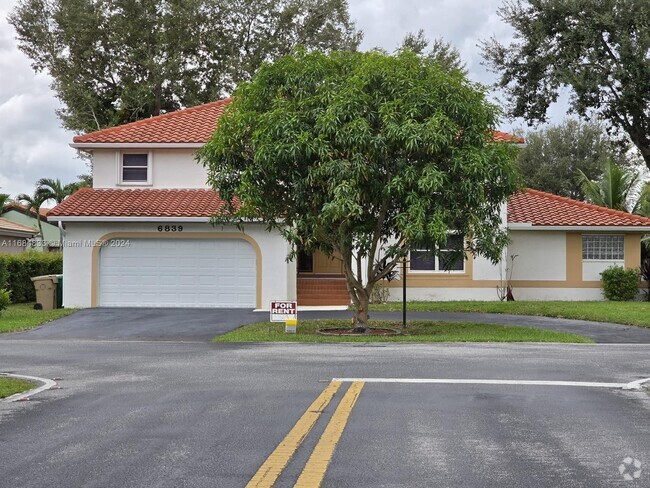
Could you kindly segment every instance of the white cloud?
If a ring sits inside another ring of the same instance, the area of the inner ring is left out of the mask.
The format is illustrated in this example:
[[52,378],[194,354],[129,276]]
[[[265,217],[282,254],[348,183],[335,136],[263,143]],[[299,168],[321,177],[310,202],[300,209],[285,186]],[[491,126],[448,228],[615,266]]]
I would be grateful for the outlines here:
[[[15,194],[33,192],[35,180],[44,177],[59,178],[65,182],[74,180],[78,174],[86,172],[85,164],[68,145],[74,134],[62,129],[55,112],[60,105],[49,86],[51,79],[45,74],[35,74],[30,65],[30,60],[17,49],[13,28],[7,23],[6,16],[16,4],[16,0],[0,0],[0,192]],[[494,35],[502,41],[509,41],[513,31],[497,17],[496,12],[501,0],[371,0],[350,0],[351,16],[365,33],[362,49],[368,49],[377,46],[393,52],[407,32],[417,32],[421,27],[430,39],[443,37],[457,46],[473,80],[486,84],[492,83],[495,78],[481,64],[481,56],[478,41]],[[566,97],[550,111],[551,121],[556,122],[562,119],[566,110]],[[505,130],[523,126],[521,120],[502,124]]]
[[32,193],[37,179],[45,177],[58,178],[65,182],[74,181],[77,175],[86,172],[85,163],[76,157],[76,151],[69,147],[73,134],[62,129],[54,110],[61,107],[49,86],[51,79],[45,74],[35,74],[31,68],[29,59],[17,49],[14,30],[6,20],[7,15],[16,2],[12,0],[0,0],[0,192],[15,195],[19,193]]

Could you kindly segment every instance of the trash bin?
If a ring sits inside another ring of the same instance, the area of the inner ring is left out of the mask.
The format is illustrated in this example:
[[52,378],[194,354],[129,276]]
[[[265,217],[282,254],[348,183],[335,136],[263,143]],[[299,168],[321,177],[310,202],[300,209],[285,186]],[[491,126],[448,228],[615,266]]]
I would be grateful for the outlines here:
[[56,308],[63,308],[63,274],[58,274],[60,275],[56,275],[57,279],[56,296]]
[[41,304],[42,310],[51,310],[55,308],[57,303],[57,295],[58,275],[44,275],[31,278],[35,287],[37,304]]

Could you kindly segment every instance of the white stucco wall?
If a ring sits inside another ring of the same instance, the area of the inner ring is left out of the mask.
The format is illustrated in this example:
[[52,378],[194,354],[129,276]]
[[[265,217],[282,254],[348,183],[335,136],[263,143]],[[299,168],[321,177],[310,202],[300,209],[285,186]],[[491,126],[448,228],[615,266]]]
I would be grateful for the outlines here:
[[[93,187],[98,188],[193,188],[206,188],[207,172],[205,168],[197,163],[194,156],[194,149],[151,149],[151,185],[136,185],[120,184],[121,159],[119,150],[111,149],[109,150],[93,150]],[[129,152],[136,152],[149,153],[148,149],[136,149]]]
[[490,260],[479,256],[473,259],[473,270],[472,277],[475,281],[488,280],[500,280],[500,268],[504,263],[493,264]]
[[514,287],[513,294],[516,300],[545,301],[549,300],[554,301],[592,301],[603,300],[604,296],[601,288],[530,288]]
[[600,273],[610,267],[615,266],[625,267],[625,260],[582,260],[582,267],[583,281],[600,281],[601,279]]
[[[63,299],[65,307],[76,308],[86,308],[91,306],[93,248],[91,244],[85,245],[71,245],[100,239],[107,234],[117,232],[151,232],[151,238],[160,238],[162,234],[156,230],[159,223],[152,222],[142,223],[104,223],[68,222],[66,226],[65,245],[63,252],[64,295]],[[296,270],[295,262],[287,263],[286,258],[289,249],[286,241],[276,232],[268,233],[261,224],[251,224],[246,226],[245,233],[256,241],[262,251],[262,281],[261,302],[262,308],[267,308],[270,300],[296,300]],[[191,232],[203,232],[242,233],[234,227],[214,227],[207,223],[182,223],[184,231],[173,236],[182,239],[184,234]],[[173,222],[164,222],[165,225],[173,225]]]
[[[438,287],[432,288],[418,287],[407,288],[407,301],[450,301],[467,300],[494,301],[498,300],[496,288],[472,288],[450,287],[451,288]],[[402,302],[402,287],[389,288],[389,297],[387,301]]]
[[549,231],[511,231],[509,234],[512,241],[508,249],[508,260],[510,264],[510,256],[517,255],[514,262],[512,280],[553,280],[562,281],[566,280],[566,233]]
[[[480,301],[499,301],[495,288],[407,288],[407,301],[455,301],[459,300]],[[601,288],[527,288],[515,286],[513,292],[515,299],[519,301],[543,301],[547,300],[568,301],[579,301],[604,300]],[[402,302],[402,288],[390,288],[389,301]]]

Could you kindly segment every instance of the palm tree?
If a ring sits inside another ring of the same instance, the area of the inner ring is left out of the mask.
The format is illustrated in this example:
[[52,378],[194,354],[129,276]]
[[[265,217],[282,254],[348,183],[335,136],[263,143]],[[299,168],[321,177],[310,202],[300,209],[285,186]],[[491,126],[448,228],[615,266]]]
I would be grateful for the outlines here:
[[36,192],[43,197],[43,201],[54,200],[58,204],[62,203],[64,199],[76,191],[80,187],[79,182],[70,183],[63,185],[60,179],[41,178],[37,182],[37,187]]
[[640,193],[639,197],[633,210],[633,213],[647,217],[650,217],[650,181],[645,183],[643,188]]
[[598,180],[591,180],[580,170],[578,170],[578,179],[581,185],[587,200],[596,205],[627,212],[632,212],[636,209],[638,202],[632,208],[628,207],[628,202],[637,190],[640,182],[640,173],[632,172],[618,166],[610,159],[605,165],[602,177]]
[[40,215],[40,208],[43,204],[44,200],[40,194],[36,191],[33,196],[24,193],[17,196],[16,200],[26,206],[28,212],[33,211],[35,212],[38,225],[39,233],[42,241],[44,237]]
[[4,207],[9,199],[10,199],[10,195],[6,194],[0,193],[0,211],[1,213],[4,209]]

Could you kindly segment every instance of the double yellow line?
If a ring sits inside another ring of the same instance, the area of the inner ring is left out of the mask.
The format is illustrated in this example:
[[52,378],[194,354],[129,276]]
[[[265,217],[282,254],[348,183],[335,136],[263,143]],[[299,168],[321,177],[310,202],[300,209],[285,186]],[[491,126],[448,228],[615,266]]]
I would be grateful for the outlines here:
[[[246,488],[272,488],[286,466],[342,385],[342,381],[332,381],[311,405],[258,470],[246,486]],[[339,404],[307,462],[294,488],[316,488],[321,486],[326,471],[349,418],[351,412],[363,387],[364,383],[359,381],[352,383]]]

